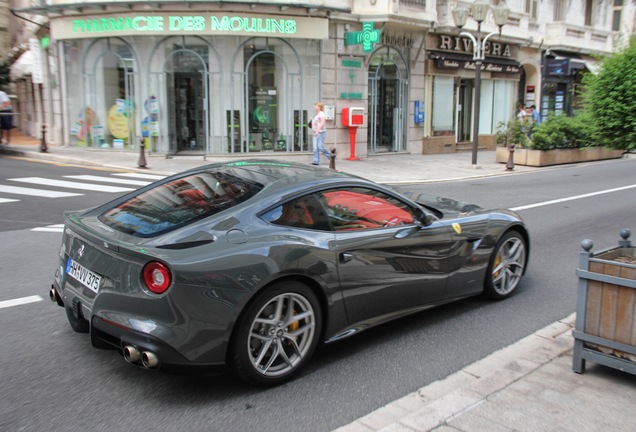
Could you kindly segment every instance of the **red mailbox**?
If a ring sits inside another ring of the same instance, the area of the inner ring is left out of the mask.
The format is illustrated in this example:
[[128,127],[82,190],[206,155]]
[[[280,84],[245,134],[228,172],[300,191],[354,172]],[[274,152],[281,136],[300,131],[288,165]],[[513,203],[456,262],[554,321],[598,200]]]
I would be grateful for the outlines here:
[[360,107],[347,107],[343,108],[342,115],[342,120],[343,126],[348,127],[358,127],[364,125],[364,108]]
[[349,128],[350,144],[350,157],[346,160],[359,160],[355,154],[355,139],[357,128],[364,125],[364,108],[360,107],[347,107],[342,110],[342,125]]

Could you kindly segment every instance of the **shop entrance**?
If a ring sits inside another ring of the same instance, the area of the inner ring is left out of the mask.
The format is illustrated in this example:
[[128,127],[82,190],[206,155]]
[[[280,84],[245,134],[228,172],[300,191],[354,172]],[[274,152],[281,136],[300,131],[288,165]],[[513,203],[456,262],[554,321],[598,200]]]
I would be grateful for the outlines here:
[[176,148],[177,152],[182,152],[191,151],[199,153],[205,150],[205,116],[203,99],[204,91],[203,80],[201,74],[183,73],[174,73],[174,91],[170,93],[173,95],[174,101],[170,104],[172,109],[171,121],[173,130],[169,134],[175,138]]
[[373,153],[404,151],[406,147],[406,109],[408,73],[405,63],[399,53],[393,49],[383,48],[381,53],[374,54],[370,63],[369,74],[368,152]]
[[469,80],[463,79],[459,82],[457,114],[457,136],[456,138],[457,142],[467,142],[471,141],[473,100],[474,80]]

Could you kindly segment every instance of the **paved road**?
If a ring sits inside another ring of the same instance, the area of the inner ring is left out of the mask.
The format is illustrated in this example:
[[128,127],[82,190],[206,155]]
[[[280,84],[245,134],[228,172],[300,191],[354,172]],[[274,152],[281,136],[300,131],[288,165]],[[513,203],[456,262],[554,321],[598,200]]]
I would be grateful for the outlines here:
[[[625,189],[520,210],[532,232],[532,253],[529,274],[518,294],[504,303],[473,299],[438,308],[370,330],[346,341],[321,348],[309,368],[297,380],[270,390],[250,387],[231,377],[184,377],[148,372],[127,365],[115,352],[94,351],[85,335],[74,334],[67,324],[63,309],[44,301],[0,309],[1,343],[0,357],[3,397],[0,403],[0,430],[15,431],[136,431],[161,430],[206,431],[285,430],[330,431],[428,383],[441,378],[573,312],[576,295],[575,269],[580,240],[591,237],[597,245],[614,245],[620,227],[636,227],[633,204],[636,200],[636,188]],[[426,185],[427,190],[495,207],[517,207],[635,185],[635,161],[619,161],[581,165],[514,176]],[[0,269],[3,279],[0,301],[47,293],[55,266],[60,234],[19,229],[0,233]],[[34,172],[22,172],[22,177],[35,177]],[[42,199],[44,212],[51,201]]]

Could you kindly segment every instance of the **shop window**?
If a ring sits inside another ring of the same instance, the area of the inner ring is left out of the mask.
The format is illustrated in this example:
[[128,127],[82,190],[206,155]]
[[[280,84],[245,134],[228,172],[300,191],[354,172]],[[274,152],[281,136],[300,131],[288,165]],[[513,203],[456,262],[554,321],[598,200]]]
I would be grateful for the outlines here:
[[[262,52],[252,59],[247,70],[248,74],[249,112],[249,130],[253,140],[253,147],[249,150],[273,150],[276,141],[278,130],[278,92],[276,76],[276,56],[270,52]],[[247,62],[253,55],[255,50],[251,47],[247,47],[244,55]]]
[[433,83],[433,96],[432,119],[432,128],[435,135],[454,134],[454,77],[435,76]]

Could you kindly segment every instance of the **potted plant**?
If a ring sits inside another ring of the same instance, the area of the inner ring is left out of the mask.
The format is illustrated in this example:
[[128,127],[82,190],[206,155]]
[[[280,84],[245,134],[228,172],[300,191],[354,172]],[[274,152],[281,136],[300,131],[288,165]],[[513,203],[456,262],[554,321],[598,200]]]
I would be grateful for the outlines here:
[[620,232],[622,239],[617,247],[605,249],[595,253],[591,251],[593,244],[591,240],[583,240],[582,245],[584,250],[580,255],[580,263],[576,273],[579,278],[578,297],[576,315],[576,328],[572,331],[575,342],[573,357],[573,370],[581,374],[585,369],[585,361],[589,360],[635,374],[636,374],[636,250],[630,243],[631,230],[625,228]]

